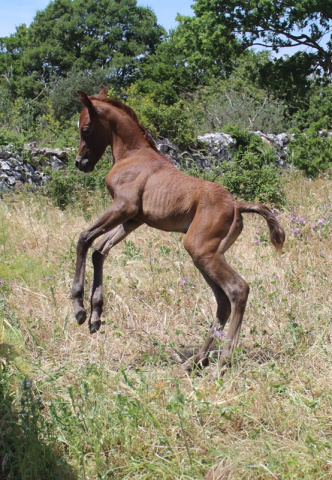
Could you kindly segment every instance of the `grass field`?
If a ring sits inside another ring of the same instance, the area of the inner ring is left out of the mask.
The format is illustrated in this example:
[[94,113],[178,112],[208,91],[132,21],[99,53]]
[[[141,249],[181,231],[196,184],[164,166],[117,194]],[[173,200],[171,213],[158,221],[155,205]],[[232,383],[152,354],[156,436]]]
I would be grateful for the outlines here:
[[[49,480],[91,479],[212,480],[267,479],[317,480],[332,478],[331,449],[332,444],[331,389],[331,254],[332,190],[330,180],[307,181],[293,173],[284,178],[288,205],[278,216],[287,236],[283,254],[278,256],[268,241],[268,228],[259,216],[244,215],[245,227],[240,238],[227,254],[228,261],[250,283],[251,293],[233,366],[218,380],[213,379],[209,367],[201,375],[189,376],[181,370],[179,362],[182,352],[202,344],[214,315],[215,300],[183,248],[181,235],[163,233],[142,227],[112,251],[105,265],[105,307],[101,331],[91,337],[86,324],[80,327],[74,321],[70,296],[78,234],[104,210],[106,204],[95,194],[68,210],[60,211],[46,197],[25,193],[6,196],[0,203],[0,479]],[[87,299],[92,280],[92,267],[90,254],[86,281]]]

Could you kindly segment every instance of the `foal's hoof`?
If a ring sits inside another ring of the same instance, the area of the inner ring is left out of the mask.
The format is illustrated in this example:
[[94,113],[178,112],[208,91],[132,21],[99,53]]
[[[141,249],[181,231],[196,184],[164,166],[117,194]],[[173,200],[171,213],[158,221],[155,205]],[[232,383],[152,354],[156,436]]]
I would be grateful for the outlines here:
[[196,372],[198,372],[208,365],[208,363],[209,363],[207,358],[202,359],[196,355],[194,355],[181,365],[181,369],[182,369],[189,373]]
[[95,333],[99,330],[101,325],[101,321],[99,320],[97,321],[95,321],[89,325],[90,332],[91,334]]
[[75,313],[75,317],[78,324],[78,325],[82,325],[86,320],[86,310],[83,308],[81,309]]

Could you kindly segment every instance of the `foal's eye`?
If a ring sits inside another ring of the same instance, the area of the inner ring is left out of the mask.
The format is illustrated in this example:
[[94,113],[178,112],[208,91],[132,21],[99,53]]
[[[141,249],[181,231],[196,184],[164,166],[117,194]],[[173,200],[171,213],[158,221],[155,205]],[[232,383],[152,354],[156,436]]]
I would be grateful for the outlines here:
[[82,128],[82,133],[86,135],[89,134],[90,130],[90,128],[89,127],[86,127]]

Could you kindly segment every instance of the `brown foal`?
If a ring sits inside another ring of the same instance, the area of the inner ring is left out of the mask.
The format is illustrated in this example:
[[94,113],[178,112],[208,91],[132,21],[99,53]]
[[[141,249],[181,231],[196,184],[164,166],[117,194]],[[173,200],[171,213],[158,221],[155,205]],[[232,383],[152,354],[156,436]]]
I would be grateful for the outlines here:
[[86,321],[86,310],[83,305],[85,268],[88,249],[97,238],[102,236],[95,245],[93,255],[94,277],[91,297],[90,332],[94,333],[100,328],[103,303],[103,263],[111,248],[117,244],[142,224],[165,231],[180,232],[184,234],[184,245],[205,280],[212,290],[217,302],[216,318],[203,346],[187,365],[188,370],[195,366],[208,364],[210,354],[216,347],[217,337],[215,333],[223,329],[229,316],[230,323],[219,359],[219,368],[228,363],[237,344],[250,286],[226,263],[225,253],[238,237],[243,228],[242,213],[253,212],[264,217],[269,228],[271,242],[280,251],[285,239],[284,231],[271,211],[264,205],[252,203],[240,203],[223,187],[217,184],[188,176],[177,169],[168,157],[159,152],[154,142],[139,122],[134,110],[116,100],[108,99],[104,86],[98,96],[88,96],[82,91],[78,92],[84,106],[79,119],[80,144],[75,164],[78,169],[86,173],[92,171],[109,144],[112,149],[114,163],[106,178],[106,185],[114,202],[92,226],[80,234],[77,246],[77,260],[72,292],[75,316],[79,325]]

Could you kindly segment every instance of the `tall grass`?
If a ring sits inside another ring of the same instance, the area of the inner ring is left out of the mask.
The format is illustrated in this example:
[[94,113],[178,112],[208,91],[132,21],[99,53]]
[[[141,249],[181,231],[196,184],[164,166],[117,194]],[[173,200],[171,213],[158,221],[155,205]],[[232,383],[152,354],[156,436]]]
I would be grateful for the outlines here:
[[[266,224],[255,216],[245,216],[244,232],[228,254],[229,261],[251,285],[251,292],[234,365],[218,380],[213,380],[208,367],[200,376],[189,376],[181,370],[179,362],[183,352],[201,345],[214,316],[215,304],[213,297],[183,249],[181,235],[163,233],[142,227],[114,249],[105,264],[105,307],[101,331],[91,337],[86,325],[78,327],[73,320],[70,293],[78,234],[105,208],[96,195],[85,199],[84,212],[79,204],[62,212],[45,197],[21,193],[4,198],[0,205],[0,356],[1,360],[0,435],[0,478],[17,479],[187,479],[293,479],[328,479],[331,475],[331,299],[331,227],[332,211],[331,182],[321,179],[310,182],[293,175],[285,180],[287,207],[280,214],[280,221],[286,230],[287,240],[282,256],[278,257],[269,243]],[[89,260],[86,283],[87,297],[92,280],[92,266]]]

